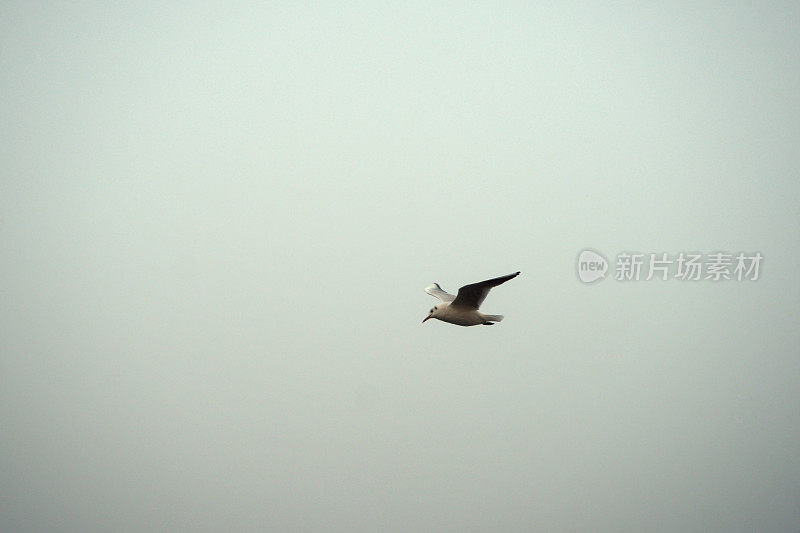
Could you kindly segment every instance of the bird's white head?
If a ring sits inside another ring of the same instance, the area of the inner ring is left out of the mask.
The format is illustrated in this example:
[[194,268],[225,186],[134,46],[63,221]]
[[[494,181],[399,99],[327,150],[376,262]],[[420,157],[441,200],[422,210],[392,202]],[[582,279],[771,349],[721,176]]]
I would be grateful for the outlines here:
[[432,318],[436,318],[437,314],[439,310],[439,305],[435,306],[430,310],[428,316],[421,322],[423,323],[429,319]]

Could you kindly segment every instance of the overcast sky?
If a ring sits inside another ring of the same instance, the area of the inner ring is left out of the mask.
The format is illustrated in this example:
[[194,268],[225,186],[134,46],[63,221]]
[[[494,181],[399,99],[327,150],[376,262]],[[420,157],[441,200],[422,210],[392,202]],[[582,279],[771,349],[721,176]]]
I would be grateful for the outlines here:
[[[73,3],[3,2],[0,12],[0,531],[790,531],[800,524],[800,288],[800,182],[800,8],[796,2],[572,3],[364,3],[90,2]],[[616,257],[622,253],[762,254],[758,280],[615,280]],[[501,324],[466,328],[423,319],[435,300],[422,290],[435,281],[446,290],[519,270],[523,274],[492,291],[481,311],[506,316]],[[590,285],[579,282],[575,260],[585,247],[602,253],[610,262],[607,278]]]

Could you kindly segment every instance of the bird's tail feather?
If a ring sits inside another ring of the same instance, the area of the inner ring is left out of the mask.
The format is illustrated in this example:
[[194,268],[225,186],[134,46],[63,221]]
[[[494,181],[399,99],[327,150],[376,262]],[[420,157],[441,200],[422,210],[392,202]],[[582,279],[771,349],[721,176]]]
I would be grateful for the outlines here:
[[504,317],[503,315],[487,315],[486,317],[487,321],[498,322],[502,321]]

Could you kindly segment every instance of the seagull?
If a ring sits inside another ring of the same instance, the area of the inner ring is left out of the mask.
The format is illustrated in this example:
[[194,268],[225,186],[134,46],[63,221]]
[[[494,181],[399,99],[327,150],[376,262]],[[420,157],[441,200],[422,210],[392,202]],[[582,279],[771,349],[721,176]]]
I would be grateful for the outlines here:
[[519,275],[519,271],[515,273],[463,286],[459,290],[457,296],[447,293],[436,283],[424,288],[425,292],[439,299],[441,303],[433,307],[422,323],[432,318],[462,326],[485,325],[491,325],[504,319],[503,315],[489,315],[481,313],[478,309],[488,294],[491,288],[499,285]]

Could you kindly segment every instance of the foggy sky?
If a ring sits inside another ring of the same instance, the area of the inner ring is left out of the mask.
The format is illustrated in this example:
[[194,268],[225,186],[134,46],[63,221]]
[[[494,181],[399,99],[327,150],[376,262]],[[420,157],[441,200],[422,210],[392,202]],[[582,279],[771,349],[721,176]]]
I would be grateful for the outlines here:
[[[790,531],[800,523],[800,335],[798,328],[800,77],[800,10],[796,3],[582,3],[372,4],[89,2],[71,4],[5,2],[0,9],[0,274],[3,280],[0,328],[0,531]],[[586,247],[605,253],[760,252],[764,260],[758,281],[577,281],[574,259]],[[464,328],[423,319],[434,301],[422,288],[436,281],[446,290],[519,270],[522,275],[492,291],[481,310],[507,317],[496,326]]]

